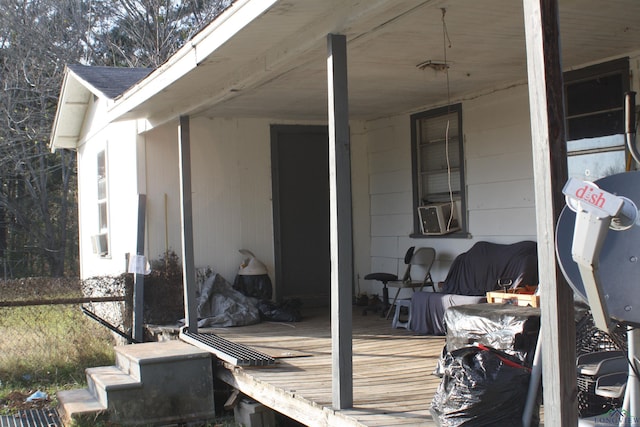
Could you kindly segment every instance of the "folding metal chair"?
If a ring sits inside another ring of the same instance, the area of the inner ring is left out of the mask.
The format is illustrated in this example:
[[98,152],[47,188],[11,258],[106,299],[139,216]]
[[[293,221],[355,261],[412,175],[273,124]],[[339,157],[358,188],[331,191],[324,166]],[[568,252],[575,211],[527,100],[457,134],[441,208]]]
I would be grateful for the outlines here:
[[[436,252],[434,248],[428,247],[420,248],[410,247],[405,255],[404,261],[406,265],[406,270],[401,280],[397,275],[389,273],[384,273],[380,272],[367,274],[364,278],[366,280],[373,280],[380,281],[383,285],[383,315],[386,310],[386,318],[388,319],[391,310],[395,305],[401,290],[407,288],[411,288],[415,292],[418,287],[420,291],[426,286],[431,286],[435,291],[430,271],[436,256]],[[423,268],[425,274],[422,280],[413,280],[411,275],[413,266],[419,266]],[[389,300],[388,287],[398,288],[391,304],[389,304]]]

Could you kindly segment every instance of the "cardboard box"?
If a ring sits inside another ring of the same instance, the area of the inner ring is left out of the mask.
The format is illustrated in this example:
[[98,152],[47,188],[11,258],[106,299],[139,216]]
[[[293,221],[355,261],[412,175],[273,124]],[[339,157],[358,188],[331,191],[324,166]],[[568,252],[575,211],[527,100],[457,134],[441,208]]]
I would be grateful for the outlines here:
[[501,304],[510,303],[514,305],[523,306],[539,307],[539,295],[516,293],[494,291],[492,292],[487,292],[487,302],[492,303]]

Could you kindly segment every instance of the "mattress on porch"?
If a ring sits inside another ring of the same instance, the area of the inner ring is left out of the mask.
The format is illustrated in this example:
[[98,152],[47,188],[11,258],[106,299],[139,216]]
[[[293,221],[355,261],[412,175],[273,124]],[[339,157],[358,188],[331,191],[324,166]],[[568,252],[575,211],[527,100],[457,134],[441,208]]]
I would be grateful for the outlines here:
[[410,330],[421,335],[446,335],[446,328],[444,319],[446,309],[452,306],[483,303],[487,301],[485,296],[474,296],[450,294],[430,292],[417,292],[413,294],[411,301],[411,313]]

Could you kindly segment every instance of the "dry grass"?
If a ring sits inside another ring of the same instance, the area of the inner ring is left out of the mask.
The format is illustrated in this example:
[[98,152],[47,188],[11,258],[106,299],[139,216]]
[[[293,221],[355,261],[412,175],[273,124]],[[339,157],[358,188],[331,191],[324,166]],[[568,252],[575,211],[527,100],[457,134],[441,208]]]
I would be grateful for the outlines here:
[[[0,307],[0,402],[0,413],[12,413],[21,408],[20,397],[38,390],[45,391],[51,396],[58,390],[86,386],[84,371],[86,367],[112,364],[114,357],[113,347],[114,341],[111,335],[106,329],[82,314],[79,305],[44,305],[13,307]],[[30,279],[31,280],[0,281],[0,294],[3,301],[28,301],[75,297],[81,296],[79,282],[75,280],[67,281],[62,280]]]
[[0,299],[3,301],[20,301],[52,298],[81,297],[81,281],[76,278],[22,278],[24,279],[6,280],[0,280]]

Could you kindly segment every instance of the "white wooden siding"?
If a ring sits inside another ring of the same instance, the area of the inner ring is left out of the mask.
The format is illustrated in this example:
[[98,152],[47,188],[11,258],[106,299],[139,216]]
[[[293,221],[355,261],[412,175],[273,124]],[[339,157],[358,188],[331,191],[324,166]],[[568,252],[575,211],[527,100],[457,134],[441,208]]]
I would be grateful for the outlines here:
[[[533,203],[533,177],[527,87],[523,84],[462,101],[467,204],[470,238],[410,238],[413,229],[410,112],[396,116],[351,123],[353,212],[354,218],[354,281],[361,291],[379,293],[380,285],[362,279],[370,271],[386,271],[401,274],[404,269],[403,256],[408,246],[434,246],[438,253],[432,272],[435,281],[443,280],[453,259],[481,239],[505,244],[535,237],[535,211]],[[135,213],[135,188],[147,188],[147,257],[157,259],[168,248],[180,252],[179,180],[177,163],[177,123],[171,122],[137,136],[131,121],[104,126],[104,106],[98,104],[90,109],[78,153],[81,265],[83,277],[101,274],[116,274],[124,269],[124,253],[134,250],[135,238],[133,219],[130,227],[126,219]],[[274,263],[271,191],[270,124],[315,124],[265,118],[243,119],[193,117],[191,123],[192,142],[194,215],[196,266],[211,266],[230,280],[234,279],[241,257],[237,249],[250,248],[273,273]],[[111,241],[112,257],[101,259],[92,254],[90,236],[95,233],[95,154],[109,140],[110,183]],[[632,87],[638,89],[638,55],[631,57]],[[137,160],[139,177],[133,174]]]
[[180,208],[180,186],[178,162],[178,148],[177,141],[178,135],[176,122],[152,130],[142,135],[145,141],[144,146],[146,173],[145,178],[146,196],[146,235],[145,254],[149,259],[154,260],[160,259],[166,251],[173,250],[178,256],[181,252]]
[[[89,125],[84,128],[83,142],[78,150],[79,220],[80,268],[82,278],[104,275],[119,275],[126,270],[125,254],[135,252],[136,234],[137,200],[136,137],[135,122],[119,122],[103,127],[105,107],[101,101],[91,107]],[[91,236],[98,233],[97,195],[97,153],[104,149],[107,155],[109,240],[109,256],[101,257],[93,253]]]
[[[243,258],[238,250],[244,248],[250,250],[265,264],[274,281],[274,254],[270,146],[270,125],[283,122],[266,119],[243,119],[194,117],[190,124],[191,133],[194,242],[195,267],[209,266],[232,283]],[[146,133],[148,226],[148,253],[151,258],[158,258],[165,250],[164,198],[167,193],[168,209],[169,247],[179,253],[180,244],[177,154],[177,132],[175,123],[171,123]],[[354,196],[354,282],[369,271],[369,222],[368,169],[366,162],[366,140],[355,136],[352,142],[352,167]],[[359,128],[355,122],[352,127]]]
[[[191,120],[192,188],[195,267],[210,267],[231,282],[243,257],[237,250],[244,248],[251,250],[273,273],[273,255],[269,129],[269,122],[261,120],[241,121],[230,119],[218,119],[196,118]],[[146,134],[148,203],[149,207],[149,253],[151,257],[161,255],[165,249],[165,237],[169,242],[169,248],[179,253],[180,243],[180,221],[177,157],[177,128],[174,122]],[[165,196],[167,201],[169,235],[165,236],[164,215],[160,214],[164,208]]]
[[353,257],[354,289],[357,294],[364,285],[363,277],[371,271],[370,247],[372,243],[370,230],[371,224],[370,208],[371,204],[369,186],[369,166],[367,160],[368,141],[365,136],[366,132],[363,121],[352,121],[350,125],[351,136],[350,140],[351,150],[352,197],[353,233]]
[[[515,179],[511,181],[506,181],[491,183],[482,183],[469,186],[469,193],[467,197],[468,203],[469,210],[492,210],[505,208],[507,209],[516,207],[521,208],[530,208],[534,206],[534,198],[531,190],[533,185],[533,178],[528,179]],[[511,195],[508,199],[504,195]]]
[[377,194],[371,194],[371,211],[379,215],[394,214],[405,214],[410,213],[413,194],[409,191],[402,192]]
[[[533,176],[527,91],[525,84],[462,102],[463,129],[465,149],[465,169],[469,231],[472,238],[425,238],[413,239],[409,237],[413,230],[410,121],[409,114],[368,123],[371,208],[371,262],[373,270],[400,273],[404,271],[403,254],[409,246],[431,246],[437,249],[437,258],[431,272],[436,282],[444,279],[451,263],[458,254],[467,250],[477,241],[485,240],[502,243],[508,243],[535,238],[535,211],[533,201]],[[379,283],[368,282],[370,293],[379,293]],[[401,296],[409,297],[408,291]]]

